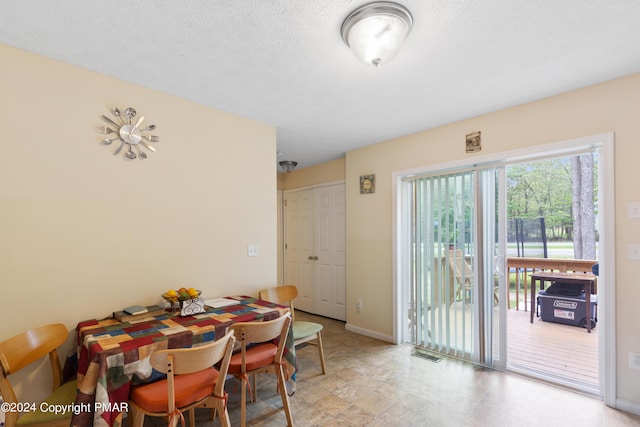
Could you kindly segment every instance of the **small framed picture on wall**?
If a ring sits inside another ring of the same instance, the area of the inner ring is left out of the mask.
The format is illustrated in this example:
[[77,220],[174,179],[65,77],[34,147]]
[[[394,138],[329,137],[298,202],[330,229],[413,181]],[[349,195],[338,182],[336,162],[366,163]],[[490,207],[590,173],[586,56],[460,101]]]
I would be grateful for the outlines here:
[[375,193],[375,177],[374,173],[369,175],[364,175],[360,176],[360,194],[370,194]]
[[481,149],[481,131],[478,131],[467,134],[465,138],[465,145],[466,153],[470,153],[479,152]]

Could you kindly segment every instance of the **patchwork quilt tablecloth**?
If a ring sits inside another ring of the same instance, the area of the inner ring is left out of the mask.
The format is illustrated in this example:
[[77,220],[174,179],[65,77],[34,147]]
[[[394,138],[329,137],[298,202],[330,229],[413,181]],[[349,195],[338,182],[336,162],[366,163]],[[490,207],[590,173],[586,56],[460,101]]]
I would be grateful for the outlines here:
[[[246,296],[230,297],[238,300],[238,304],[216,309],[206,307],[206,313],[182,317],[170,313],[129,322],[121,322],[114,319],[80,321],[76,329],[78,394],[76,400],[76,407],[93,409],[78,411],[72,418],[72,426],[97,426],[120,427],[126,410],[131,384],[147,382],[155,380],[149,361],[150,354],[156,350],[197,346],[223,336],[231,323],[259,320],[273,320],[288,311],[288,307]],[[288,336],[285,351],[285,360],[291,378],[294,378],[296,362],[292,331]]]

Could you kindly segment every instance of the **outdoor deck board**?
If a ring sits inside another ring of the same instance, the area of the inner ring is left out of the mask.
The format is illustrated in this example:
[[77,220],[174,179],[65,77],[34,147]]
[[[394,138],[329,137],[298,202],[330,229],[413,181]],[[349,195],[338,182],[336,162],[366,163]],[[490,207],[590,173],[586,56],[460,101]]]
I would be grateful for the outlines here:
[[598,346],[597,331],[593,330],[590,335],[585,328],[543,321],[539,318],[534,317],[534,323],[530,323],[529,312],[513,310],[508,310],[507,320],[508,324],[508,366],[513,366],[522,369],[543,372],[572,381],[589,385],[598,388]]

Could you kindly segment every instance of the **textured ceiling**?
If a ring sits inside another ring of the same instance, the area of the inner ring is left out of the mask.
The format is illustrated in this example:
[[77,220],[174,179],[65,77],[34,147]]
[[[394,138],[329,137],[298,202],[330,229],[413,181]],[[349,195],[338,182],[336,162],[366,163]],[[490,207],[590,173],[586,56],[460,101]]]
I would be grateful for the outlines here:
[[557,94],[640,71],[640,0],[401,0],[414,16],[414,27],[401,52],[391,63],[376,69],[359,63],[340,39],[340,27],[345,17],[367,0],[135,0],[1,0],[0,5],[0,42],[275,126],[277,130],[277,151],[284,153],[279,159],[297,160],[300,168],[342,157],[348,150]]

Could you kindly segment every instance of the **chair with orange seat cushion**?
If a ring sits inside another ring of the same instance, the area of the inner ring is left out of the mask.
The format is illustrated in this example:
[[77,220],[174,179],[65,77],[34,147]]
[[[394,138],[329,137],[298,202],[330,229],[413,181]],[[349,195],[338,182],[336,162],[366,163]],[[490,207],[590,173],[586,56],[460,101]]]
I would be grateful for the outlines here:
[[[14,404],[20,403],[29,405],[29,411],[20,416],[18,412],[10,411],[5,413],[5,427],[12,427],[20,425],[70,426],[72,411],[60,412],[56,414],[55,411],[45,410],[52,405],[70,405],[74,403],[77,392],[77,385],[75,380],[62,384],[62,370],[57,350],[67,339],[69,335],[65,326],[59,323],[46,325],[32,329],[8,339],[0,343],[0,393],[5,403]],[[48,356],[52,371],[53,385],[53,392],[41,403],[20,401],[16,395],[9,380],[8,376],[17,372],[37,361],[45,357]]]
[[[174,427],[180,419],[184,424],[183,411],[188,410],[191,427],[195,426],[195,408],[211,408],[220,415],[222,426],[228,427],[230,423],[226,405],[227,399],[224,387],[230,359],[234,348],[235,340],[233,331],[229,331],[225,336],[211,343],[198,347],[161,350],[153,353],[150,357],[151,366],[158,371],[167,374],[167,379],[132,387],[130,394],[130,412],[133,427],[143,427],[145,415],[169,418],[169,426]],[[212,367],[220,362],[218,371]]]
[[[229,328],[235,331],[242,350],[232,356],[229,367],[229,372],[241,380],[241,427],[246,426],[246,401],[247,385],[249,381],[248,376],[253,375],[255,379],[255,374],[266,372],[274,368],[285,414],[289,426],[293,426],[293,424],[285,381],[285,368],[283,364],[283,356],[287,337],[291,324],[290,314],[288,312],[276,319],[268,321],[262,321],[240,322],[232,324]],[[252,399],[255,400],[255,381],[254,386]]]
[[292,314],[294,347],[296,347],[303,343],[309,343],[317,346],[322,373],[326,373],[325,361],[323,348],[321,331],[323,330],[323,325],[313,322],[295,320],[295,312],[293,304],[293,300],[298,296],[298,291],[296,285],[285,285],[264,289],[259,292],[260,299],[289,306]]

